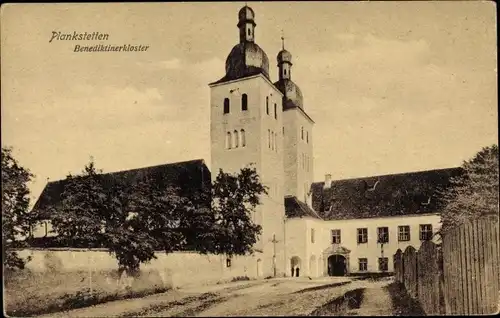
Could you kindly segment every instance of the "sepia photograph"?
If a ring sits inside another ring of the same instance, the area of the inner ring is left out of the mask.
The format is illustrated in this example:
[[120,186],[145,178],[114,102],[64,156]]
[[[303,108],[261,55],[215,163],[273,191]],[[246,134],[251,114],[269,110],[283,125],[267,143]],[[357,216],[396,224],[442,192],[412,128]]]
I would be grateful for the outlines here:
[[496,315],[500,310],[499,176],[496,2],[490,1],[265,1],[253,2],[5,3],[0,7],[3,314],[9,317],[401,316]]

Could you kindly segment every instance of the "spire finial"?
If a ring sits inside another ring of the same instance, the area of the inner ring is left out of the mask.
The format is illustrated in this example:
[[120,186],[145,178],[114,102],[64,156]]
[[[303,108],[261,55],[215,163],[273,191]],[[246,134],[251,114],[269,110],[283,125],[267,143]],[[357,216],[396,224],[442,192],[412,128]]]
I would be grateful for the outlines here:
[[285,31],[281,30],[281,34],[282,46],[283,51],[284,49],[284,40],[285,40],[284,36],[284,32]]

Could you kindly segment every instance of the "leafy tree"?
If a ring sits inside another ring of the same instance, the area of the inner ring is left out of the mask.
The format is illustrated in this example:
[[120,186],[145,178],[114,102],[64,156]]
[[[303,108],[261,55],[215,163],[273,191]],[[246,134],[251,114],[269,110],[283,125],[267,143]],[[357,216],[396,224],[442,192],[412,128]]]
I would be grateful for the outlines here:
[[29,191],[27,184],[34,176],[26,169],[19,165],[12,155],[12,148],[2,147],[1,168],[2,166],[2,242],[3,246],[2,250],[4,266],[11,268],[24,268],[26,261],[20,257],[12,248],[24,245],[19,239],[28,237],[30,232],[30,228],[33,223],[33,215],[29,213]]
[[82,176],[68,176],[60,208],[52,211],[54,229],[60,240],[71,246],[104,247],[114,254],[121,270],[126,270],[131,273],[137,273],[141,263],[148,262],[155,258],[155,251],[171,252],[186,249],[206,253],[241,255],[252,251],[252,247],[261,231],[261,227],[252,222],[251,215],[260,201],[259,195],[267,191],[260,181],[255,169],[247,168],[241,170],[239,174],[233,175],[220,172],[215,182],[209,187],[202,188],[197,191],[184,191],[179,187],[173,187],[168,181],[156,176],[145,177],[127,186],[123,180],[114,179],[112,174],[105,176],[95,169],[95,165],[92,161],[86,166]]
[[68,175],[63,193],[61,195],[61,205],[57,207],[52,207],[50,213],[54,230],[57,234],[57,240],[61,243],[76,247],[99,247],[105,239],[103,231],[108,210],[110,201],[103,187],[103,181],[102,174],[95,168],[95,164],[92,159],[89,164],[85,166],[83,174],[78,176]]
[[120,267],[134,273],[138,271],[140,264],[156,258],[155,251],[161,250],[167,253],[182,249],[185,239],[179,228],[181,216],[189,203],[189,198],[180,196],[177,188],[169,186],[161,180],[147,178],[131,187],[129,208],[126,219],[112,228],[108,247],[116,254]]
[[499,153],[497,144],[484,148],[471,159],[463,163],[464,174],[451,179],[451,187],[443,193],[443,199],[446,204],[442,216],[442,232],[459,225],[466,221],[481,217],[490,216],[498,219],[499,203]]
[[260,196],[267,193],[266,187],[260,183],[260,179],[255,168],[247,167],[240,170],[239,174],[228,174],[220,170],[212,186],[212,201],[211,208],[213,217],[213,221],[210,225],[210,229],[206,232],[211,242],[208,251],[216,254],[237,255],[242,255],[253,252],[252,247],[257,241],[262,229],[260,225],[256,224],[252,221],[252,214],[260,203]]

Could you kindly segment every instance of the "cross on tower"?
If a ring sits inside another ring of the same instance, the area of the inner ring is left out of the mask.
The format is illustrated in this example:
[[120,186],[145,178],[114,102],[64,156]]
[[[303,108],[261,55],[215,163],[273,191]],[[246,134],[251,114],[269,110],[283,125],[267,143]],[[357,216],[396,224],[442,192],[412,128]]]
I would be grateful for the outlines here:
[[284,49],[284,43],[285,37],[284,39],[284,34],[283,30],[281,30],[282,36],[281,34],[282,46],[283,51]]

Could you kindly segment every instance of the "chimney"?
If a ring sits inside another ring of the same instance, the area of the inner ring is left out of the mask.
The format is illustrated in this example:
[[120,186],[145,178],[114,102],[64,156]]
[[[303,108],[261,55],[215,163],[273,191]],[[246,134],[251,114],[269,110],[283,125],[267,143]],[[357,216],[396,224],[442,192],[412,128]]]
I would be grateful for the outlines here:
[[325,177],[324,189],[327,189],[331,187],[331,182],[332,182],[331,178],[331,174],[326,174]]

